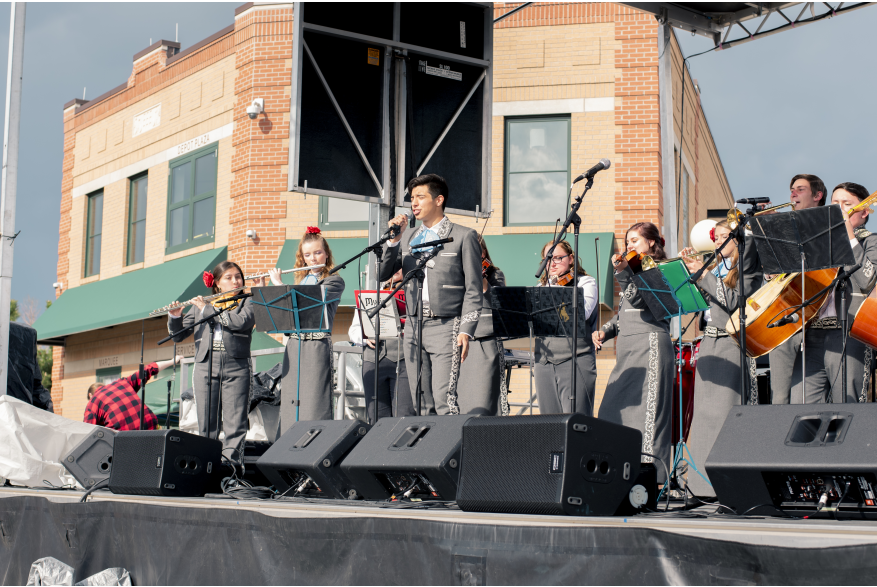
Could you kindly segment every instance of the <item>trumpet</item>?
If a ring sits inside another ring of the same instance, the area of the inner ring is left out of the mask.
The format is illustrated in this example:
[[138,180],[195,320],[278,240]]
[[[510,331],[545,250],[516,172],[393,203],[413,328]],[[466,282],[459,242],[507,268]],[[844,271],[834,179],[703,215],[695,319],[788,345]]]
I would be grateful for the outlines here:
[[[299,268],[295,268],[281,271],[281,275],[289,273],[312,270],[313,269],[317,269],[325,267],[325,264],[319,264],[321,265],[308,266]],[[244,279],[248,280],[261,278],[269,276],[268,271],[263,273],[253,274],[245,277]]]
[[703,257],[715,253],[711,250],[706,251],[700,251],[687,255],[656,261],[649,255],[644,256],[642,264],[643,270],[653,269],[659,265],[675,261],[700,257]]
[[[729,210],[727,214],[727,221],[730,229],[734,230],[744,218],[744,214],[738,209],[735,207]],[[789,207],[795,208],[793,202],[786,203],[770,207],[757,212],[753,216],[759,216],[772,213],[784,208]]]

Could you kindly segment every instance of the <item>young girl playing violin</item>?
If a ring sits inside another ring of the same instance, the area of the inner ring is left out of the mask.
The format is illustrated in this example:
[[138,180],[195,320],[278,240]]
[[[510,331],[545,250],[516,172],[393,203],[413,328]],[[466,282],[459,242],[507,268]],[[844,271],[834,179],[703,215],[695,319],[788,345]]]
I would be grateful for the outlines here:
[[[282,369],[281,434],[296,421],[332,419],[332,374],[333,358],[330,332],[289,334]],[[329,331],[333,327],[334,319],[345,284],[339,274],[328,275],[334,265],[334,259],[328,242],[317,227],[308,227],[298,245],[295,268],[319,265],[325,265],[307,272],[295,272],[295,285],[321,285],[325,287],[325,299],[332,302],[327,305]],[[283,285],[279,269],[273,269],[269,274],[271,281],[275,285]],[[302,367],[299,378],[299,363]]]
[[[222,428],[224,432],[223,455],[232,460],[241,461],[243,443],[247,429],[248,405],[251,374],[250,351],[251,335],[255,321],[252,306],[247,299],[223,303],[223,297],[230,297],[244,286],[243,274],[239,266],[231,261],[222,261],[210,272],[205,271],[203,276],[205,285],[211,288],[214,294],[228,292],[228,295],[207,303],[201,295],[193,300],[191,309],[183,317],[181,304],[174,301],[168,314],[168,329],[171,334],[200,320],[218,314],[213,321],[214,333],[211,341],[209,323],[196,325],[194,336],[196,348],[195,357],[194,388],[200,436],[218,438],[220,409],[222,414]],[[191,334],[190,329],[172,339],[179,344]],[[212,365],[208,365],[208,350],[213,346]],[[232,307],[232,309],[219,313],[219,308]],[[256,285],[262,285],[261,280],[257,280]]]
[[[534,374],[540,414],[567,413],[571,411],[570,393],[572,384],[571,378],[572,342],[567,336],[535,337],[535,361]],[[560,241],[555,249],[538,285],[542,287],[578,287],[583,290],[584,306],[581,310],[589,323],[599,301],[596,280],[585,272],[577,259],[574,263],[572,246],[567,241]],[[591,416],[594,412],[594,402],[596,379],[596,365],[594,347],[590,338],[581,338],[577,340],[576,375],[576,412]],[[546,256],[551,246],[551,241],[542,248],[542,259]]]
[[[642,452],[657,456],[670,468],[670,425],[673,385],[675,377],[674,358],[675,354],[669,331],[670,321],[653,316],[634,282],[634,274],[623,255],[614,255],[615,277],[622,291],[618,313],[591,337],[598,350],[606,340],[617,337],[616,348],[616,363],[611,373],[599,411],[599,418],[638,429],[643,433]],[[655,261],[665,259],[663,239],[654,223],[640,222],[630,227],[626,233],[625,244],[627,251],[650,255]],[[666,476],[663,467],[657,466],[659,481],[664,481]],[[642,456],[643,462],[653,462],[652,457]]]

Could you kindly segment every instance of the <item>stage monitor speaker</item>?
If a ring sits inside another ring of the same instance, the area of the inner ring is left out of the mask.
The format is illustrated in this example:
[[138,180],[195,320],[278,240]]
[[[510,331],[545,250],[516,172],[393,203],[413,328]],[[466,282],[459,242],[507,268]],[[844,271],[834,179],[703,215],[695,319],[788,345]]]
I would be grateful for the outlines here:
[[613,515],[627,496],[639,474],[643,436],[638,430],[578,414],[557,414],[532,416],[471,418],[463,428],[463,461],[457,503],[462,510],[503,513],[589,515]]
[[352,448],[366,435],[370,428],[368,424],[358,420],[303,421],[295,423],[281,437],[257,462],[258,467],[282,495],[293,496],[343,499],[357,497],[358,493],[339,465]]
[[99,427],[84,439],[69,453],[64,457],[62,464],[84,488],[88,489],[99,482],[109,478],[112,464],[116,431],[108,428]]
[[782,512],[795,516],[861,518],[877,519],[877,466],[872,455],[877,443],[877,407],[873,404],[812,404],[802,405],[741,406],[732,408],[705,463],[706,472],[720,502],[739,514],[778,515]]
[[179,496],[200,496],[209,490],[219,474],[222,445],[220,441],[175,430],[121,431],[116,436],[109,488],[115,494]]
[[394,495],[425,500],[442,500],[451,501],[456,500],[463,425],[472,417],[467,415],[391,418],[382,418],[341,463],[341,467],[355,487],[366,500],[385,500]]

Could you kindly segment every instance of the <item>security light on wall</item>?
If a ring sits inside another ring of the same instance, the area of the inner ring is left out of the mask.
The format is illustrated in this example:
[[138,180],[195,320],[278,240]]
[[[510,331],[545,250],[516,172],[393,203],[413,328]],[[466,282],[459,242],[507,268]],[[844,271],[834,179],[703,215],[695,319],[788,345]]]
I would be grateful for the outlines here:
[[259,98],[254,100],[250,106],[246,110],[247,114],[250,119],[256,119],[260,113],[264,112],[264,99]]
[[53,284],[53,288],[56,289],[63,289],[63,283],[61,282],[56,282],[54,283]]
[[246,237],[253,239],[255,239],[257,235],[256,230],[252,229],[250,229],[246,231]]

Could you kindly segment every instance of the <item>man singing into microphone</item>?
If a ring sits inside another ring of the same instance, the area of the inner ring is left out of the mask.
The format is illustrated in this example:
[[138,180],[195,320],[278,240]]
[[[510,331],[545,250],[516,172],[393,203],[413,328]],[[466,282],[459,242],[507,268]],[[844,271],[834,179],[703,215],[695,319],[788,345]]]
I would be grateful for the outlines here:
[[[406,287],[407,320],[404,334],[405,357],[409,370],[408,379],[413,401],[417,405],[416,391],[419,374],[415,372],[417,345],[416,325],[422,320],[423,359],[429,361],[432,376],[431,387],[436,410],[439,415],[459,414],[456,385],[460,363],[467,358],[470,339],[474,337],[482,304],[481,248],[475,230],[451,223],[444,213],[448,198],[448,186],[443,178],[433,173],[413,178],[407,185],[414,216],[423,223],[418,228],[405,230],[388,243],[384,250],[381,281],[388,279],[401,268],[406,274],[414,268],[421,255],[432,252],[432,247],[411,249],[414,245],[451,237],[453,242],[442,245],[437,255],[426,264],[423,288],[423,316],[417,316],[417,279],[410,281]],[[409,219],[407,215],[399,215],[388,223],[402,229]]]

